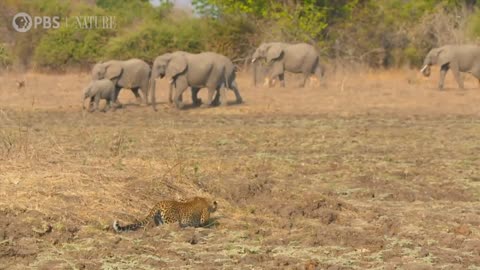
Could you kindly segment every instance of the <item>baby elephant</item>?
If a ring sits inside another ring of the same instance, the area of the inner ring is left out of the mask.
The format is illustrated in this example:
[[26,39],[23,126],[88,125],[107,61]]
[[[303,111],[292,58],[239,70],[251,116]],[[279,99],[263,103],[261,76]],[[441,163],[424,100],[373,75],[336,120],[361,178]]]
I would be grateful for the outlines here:
[[[85,99],[90,98],[89,107],[89,113],[97,110],[99,106],[100,99],[105,99],[107,103],[105,107],[102,111],[105,112],[112,107],[112,103],[115,99],[115,87],[112,81],[108,79],[103,79],[99,80],[95,80],[90,83],[84,90],[82,102],[82,108],[85,109]],[[112,109],[115,110],[115,105]],[[93,109],[92,107],[93,104]]]

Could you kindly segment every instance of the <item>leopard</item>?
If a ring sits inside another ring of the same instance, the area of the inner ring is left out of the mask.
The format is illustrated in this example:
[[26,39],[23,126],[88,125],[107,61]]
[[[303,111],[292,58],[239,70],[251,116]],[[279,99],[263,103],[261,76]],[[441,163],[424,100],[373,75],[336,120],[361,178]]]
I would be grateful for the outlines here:
[[191,199],[183,202],[172,200],[166,200],[158,202],[150,211],[148,215],[143,219],[137,222],[122,226],[121,226],[116,219],[113,224],[113,228],[116,233],[121,232],[134,231],[140,228],[146,228],[151,223],[152,219],[156,226],[164,224],[179,223],[180,227],[202,227],[207,225],[210,220],[210,214],[216,211],[218,206],[217,201],[212,201],[203,197],[194,197]]

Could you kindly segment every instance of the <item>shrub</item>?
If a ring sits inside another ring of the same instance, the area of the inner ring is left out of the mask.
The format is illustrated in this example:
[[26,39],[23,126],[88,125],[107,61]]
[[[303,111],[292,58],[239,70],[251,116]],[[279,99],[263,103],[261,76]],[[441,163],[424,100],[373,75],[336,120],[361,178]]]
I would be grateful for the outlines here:
[[99,29],[79,29],[72,25],[68,25],[49,32],[42,38],[35,50],[34,57],[34,61],[39,67],[57,70],[63,70],[65,65],[83,66],[89,64],[102,57],[104,53],[104,47],[111,35],[111,30]]
[[10,53],[4,45],[0,44],[0,68],[4,68],[11,65],[12,63],[12,58]]
[[480,11],[475,12],[471,17],[470,15],[470,19],[468,23],[468,34],[470,38],[476,41],[478,41],[480,38]]
[[217,52],[227,56],[234,60],[242,60],[248,57],[252,48],[252,44],[255,44],[254,40],[256,31],[255,25],[244,16],[229,16],[218,20],[207,20],[208,28],[206,44],[208,50]]
[[157,56],[164,53],[180,50],[196,53],[201,52],[205,47],[205,29],[198,19],[190,18],[183,20],[181,24],[168,21],[150,21],[146,22],[134,30],[131,30],[127,33],[114,38],[107,44],[105,58],[113,58],[121,60],[132,58],[139,58],[148,61],[152,61]]

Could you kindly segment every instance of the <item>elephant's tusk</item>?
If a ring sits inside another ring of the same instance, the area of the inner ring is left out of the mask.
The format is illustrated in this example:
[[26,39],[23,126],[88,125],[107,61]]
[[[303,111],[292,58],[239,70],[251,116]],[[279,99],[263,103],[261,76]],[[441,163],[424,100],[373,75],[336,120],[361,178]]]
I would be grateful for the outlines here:
[[253,58],[251,62],[253,63],[258,59],[255,58]]
[[426,65],[419,71],[423,73],[428,67],[428,65]]

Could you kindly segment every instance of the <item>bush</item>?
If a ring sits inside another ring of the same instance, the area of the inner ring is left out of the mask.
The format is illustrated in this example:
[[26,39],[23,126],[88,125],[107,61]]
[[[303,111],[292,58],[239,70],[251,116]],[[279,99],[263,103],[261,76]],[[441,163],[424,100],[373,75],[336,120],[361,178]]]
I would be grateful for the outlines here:
[[470,19],[468,23],[468,34],[470,38],[476,41],[478,41],[480,38],[480,11],[475,12],[471,17],[470,15]]
[[180,25],[170,21],[150,21],[146,22],[137,29],[131,30],[126,35],[121,35],[111,40],[106,47],[105,59],[109,59],[114,58],[120,60],[132,58],[139,58],[151,62],[157,56],[169,52],[180,50],[196,53],[200,52],[205,49],[205,41],[204,37],[206,31],[199,19],[190,18],[185,18]]
[[64,69],[66,65],[83,66],[90,64],[103,56],[104,52],[104,47],[108,41],[108,37],[112,35],[110,30],[98,29],[79,29],[74,26],[70,25],[68,26],[63,26],[59,29],[48,32],[41,40],[35,50],[34,56],[34,60],[37,65],[42,68],[46,68],[56,70],[60,70]]
[[216,20],[207,20],[208,28],[211,30],[207,32],[207,39],[205,42],[208,50],[216,52],[225,55],[233,60],[243,60],[249,57],[253,48],[251,44],[255,44],[254,40],[256,31],[255,25],[244,16],[231,16]]
[[157,56],[164,53],[179,50],[195,53],[207,50],[224,54],[239,64],[249,58],[258,44],[265,41],[306,42],[320,48],[322,56],[333,57],[352,62],[360,62],[375,67],[396,67],[404,65],[420,65],[425,54],[430,48],[450,43],[463,43],[474,42],[480,38],[480,11],[475,12],[475,0],[420,0],[416,1],[394,0],[288,1],[270,0],[248,1],[222,0],[192,0],[197,13],[193,15],[174,9],[170,0],[160,0],[158,6],[152,6],[148,0],[100,0],[84,2],[78,1],[45,0],[28,2],[8,1],[1,4],[4,11],[0,19],[9,20],[13,15],[10,11],[22,10],[34,15],[58,15],[62,17],[77,15],[92,15],[115,16],[117,20],[117,29],[113,31],[98,29],[81,30],[72,25],[64,25],[58,30],[33,29],[27,33],[8,33],[4,41],[13,40],[8,45],[12,52],[0,48],[0,67],[17,61],[28,67],[32,58],[40,68],[63,69],[70,65],[85,65],[101,60],[114,58],[118,59],[139,58],[150,62]]
[[10,53],[4,45],[0,44],[0,68],[4,68],[10,66],[12,63],[12,58]]

